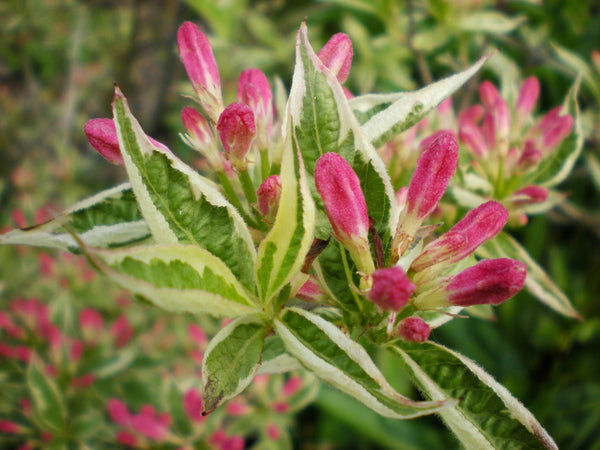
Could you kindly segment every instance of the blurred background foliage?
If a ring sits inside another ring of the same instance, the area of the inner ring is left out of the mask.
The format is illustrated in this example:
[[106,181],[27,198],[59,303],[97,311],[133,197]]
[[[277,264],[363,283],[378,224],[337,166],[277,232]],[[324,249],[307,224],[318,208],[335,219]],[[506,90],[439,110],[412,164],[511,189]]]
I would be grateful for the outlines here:
[[[0,225],[11,227],[52,215],[85,196],[124,180],[124,172],[106,163],[87,143],[81,128],[90,117],[109,117],[113,83],[120,84],[147,133],[167,144],[185,159],[193,157],[177,136],[183,130],[178,113],[188,101],[181,95],[191,92],[175,50],[176,29],[183,20],[196,21],[210,37],[222,77],[226,101],[232,101],[240,71],[255,66],[289,86],[293,68],[294,36],[301,21],[307,18],[312,45],[318,49],[334,32],[347,32],[354,45],[355,56],[347,87],[355,94],[415,89],[468,66],[482,55],[496,49],[501,50],[453,100],[456,109],[475,101],[478,83],[487,78],[507,89],[513,80],[535,74],[541,81],[541,111],[561,103],[574,79],[580,75],[584,82],[579,98],[586,138],[583,156],[562,189],[570,194],[567,202],[547,216],[537,216],[514,234],[572,301],[584,320],[564,319],[523,292],[497,309],[497,320],[490,323],[478,319],[455,320],[435,332],[432,337],[475,359],[528,406],[564,449],[600,449],[600,276],[600,60],[600,5],[594,0],[567,2],[559,0],[325,0],[309,2],[294,0],[197,0],[150,2],[139,0],[7,0],[0,5]],[[338,392],[322,387],[317,402],[299,414],[293,433],[295,448],[450,448],[458,446],[436,417],[400,423],[383,419]],[[22,249],[4,248],[0,268],[0,303],[2,307],[40,278],[34,256],[24,258]],[[93,303],[114,312],[118,307],[110,291],[83,285],[75,290],[77,308]],[[36,294],[51,305],[60,301],[73,286],[59,283]],[[391,356],[379,355],[388,376],[401,386],[408,385]],[[170,326],[179,319],[168,317]]]

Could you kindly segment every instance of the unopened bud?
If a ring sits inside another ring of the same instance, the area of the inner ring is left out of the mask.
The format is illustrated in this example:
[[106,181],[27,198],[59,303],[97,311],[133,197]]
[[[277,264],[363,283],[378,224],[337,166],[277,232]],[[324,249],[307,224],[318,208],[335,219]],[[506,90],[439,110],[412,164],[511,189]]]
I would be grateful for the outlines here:
[[459,137],[462,142],[470,149],[472,153],[481,158],[488,152],[488,148],[481,131],[474,123],[468,122],[463,122],[459,130]]
[[210,166],[214,170],[223,170],[222,157],[215,142],[209,123],[201,113],[192,107],[187,106],[182,109],[181,114],[182,121],[187,132],[183,137],[184,141],[193,148],[201,153],[207,160]]
[[484,106],[488,109],[492,108],[497,99],[497,98],[501,98],[499,93],[496,87],[489,81],[485,81],[480,84],[479,88],[479,92],[480,98]]
[[257,191],[258,207],[267,222],[271,223],[274,221],[279,205],[281,194],[281,190],[282,188],[280,175],[273,175],[268,177],[267,177],[259,187]]
[[481,304],[492,304],[497,305],[512,297],[521,290],[525,282],[527,270],[525,264],[519,261],[506,258],[479,261],[476,265],[464,270],[452,278],[446,288],[449,303],[455,305],[464,307]]
[[506,223],[508,216],[506,209],[499,203],[494,201],[489,201],[470,211],[446,233],[426,246],[423,253],[414,261],[411,267],[414,271],[418,272],[436,264],[456,262],[470,255],[481,244],[497,235]]
[[336,76],[341,85],[346,81],[350,70],[353,54],[353,47],[351,41],[347,35],[343,33],[337,33],[332,36],[319,52],[317,56],[332,73],[336,75]]
[[191,83],[198,97],[199,102],[211,119],[215,122],[223,109],[220,78],[212,49],[208,40],[202,31],[192,22],[184,22],[178,30],[177,37],[177,42],[179,54]]
[[249,106],[236,103],[232,103],[221,113],[217,124],[217,128],[226,156],[231,162],[233,166],[239,170],[245,170],[247,166],[246,156],[250,149],[256,135],[256,130],[253,111]]
[[568,115],[558,117],[548,128],[543,130],[542,147],[542,151],[547,154],[559,145],[571,132],[573,125],[573,117]]
[[419,316],[413,316],[403,319],[398,325],[398,335],[406,341],[418,343],[424,342],[428,339],[431,330],[429,325]]
[[305,301],[313,303],[325,303],[326,297],[323,291],[313,275],[309,275],[309,277],[307,280],[298,291],[296,295],[299,298]]
[[375,303],[381,310],[398,312],[404,307],[415,290],[415,286],[410,280],[402,268],[398,266],[394,266],[389,268],[379,269],[373,272],[371,276],[372,280],[372,285],[366,297]]
[[253,111],[256,123],[258,144],[260,149],[266,148],[268,144],[268,140],[271,130],[273,118],[272,101],[272,94],[270,86],[266,77],[263,72],[258,69],[247,69],[242,72],[239,78],[238,83],[237,99],[238,103],[248,105]]
[[359,271],[369,274],[374,271],[374,264],[371,256],[368,238],[369,222],[366,204],[358,177],[348,163],[338,153],[326,153],[317,160],[314,172],[315,186],[323,201],[324,208],[333,229],[335,237],[349,252]]
[[548,196],[548,190],[540,186],[532,185],[520,189],[514,192],[511,197],[510,202],[511,206],[516,207],[521,207],[546,201]]
[[533,110],[539,96],[540,90],[540,85],[538,79],[532,75],[526,79],[521,86],[516,106],[516,112],[522,117],[528,116]]
[[542,153],[536,148],[534,143],[531,139],[525,142],[525,146],[517,163],[519,170],[525,171],[533,167],[538,165],[542,158]]

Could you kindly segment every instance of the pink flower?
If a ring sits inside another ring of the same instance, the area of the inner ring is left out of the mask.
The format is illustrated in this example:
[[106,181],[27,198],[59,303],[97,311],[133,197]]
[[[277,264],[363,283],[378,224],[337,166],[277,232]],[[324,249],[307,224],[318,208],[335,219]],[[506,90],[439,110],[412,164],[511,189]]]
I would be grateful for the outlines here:
[[398,326],[398,335],[403,339],[410,342],[415,342],[417,343],[424,342],[428,339],[431,330],[429,325],[419,316],[413,316],[403,319]]
[[249,106],[252,110],[254,115],[257,131],[257,143],[260,149],[266,149],[271,131],[273,118],[272,97],[273,97],[269,83],[263,72],[258,69],[246,69],[241,74],[238,81],[237,102]]
[[79,327],[85,334],[89,332],[95,334],[99,332],[103,329],[104,325],[104,320],[99,312],[90,308],[85,308],[80,311],[79,317]]
[[199,102],[210,118],[215,122],[223,108],[220,79],[217,66],[213,52],[207,38],[193,22],[184,22],[180,27],[177,34],[177,42],[179,54],[192,85],[198,97]]
[[168,433],[168,424],[169,420],[168,416],[157,416],[153,408],[148,408],[149,405],[144,405],[139,413],[131,417],[131,426],[139,433],[153,440],[162,441]]
[[293,395],[301,389],[303,382],[302,378],[299,376],[293,376],[287,380],[284,385],[282,389],[282,394],[287,397],[289,397]]
[[482,102],[484,106],[488,109],[492,107],[498,98],[500,98],[500,95],[497,89],[490,81],[485,81],[480,84],[479,89],[479,94]]
[[21,429],[19,425],[14,422],[8,420],[0,419],[0,432],[11,434],[16,434],[20,433]]
[[110,332],[113,336],[115,340],[115,345],[119,348],[124,346],[130,341],[134,334],[134,330],[131,326],[126,316],[122,315],[113,323],[110,329]]
[[246,415],[251,411],[248,405],[242,401],[231,401],[227,403],[226,408],[227,413],[232,416],[242,416]]
[[208,341],[208,340],[204,331],[201,327],[194,323],[188,324],[188,334],[191,339],[197,344],[201,347],[205,347]]
[[548,190],[540,186],[531,185],[515,191],[510,200],[512,206],[519,207],[525,206],[546,201],[548,194]]
[[232,103],[222,112],[218,119],[217,128],[226,156],[238,170],[245,170],[247,165],[246,156],[251,147],[256,135],[256,130],[253,111],[249,106],[236,103]]
[[319,158],[316,163],[314,173],[315,186],[323,201],[324,209],[331,224],[336,238],[349,252],[359,271],[369,274],[375,269],[370,252],[368,238],[369,222],[365,200],[358,177],[347,162],[338,153],[326,153]]
[[90,386],[94,383],[95,379],[94,375],[90,373],[88,373],[80,377],[72,379],[70,384],[75,387],[82,388],[86,388]]
[[415,286],[409,279],[402,268],[398,266],[375,270],[372,274],[372,285],[370,290],[367,295],[367,298],[377,304],[379,308],[385,311],[391,311],[398,312],[404,307],[415,290]]
[[468,306],[480,304],[492,304],[497,305],[515,295],[524,285],[527,270],[525,264],[519,261],[506,258],[484,260],[454,276],[446,288],[449,303],[460,306]]
[[195,144],[199,147],[204,147],[212,141],[212,135],[209,124],[204,117],[193,107],[185,106],[181,112],[181,118],[185,128]]
[[458,261],[471,254],[481,244],[497,235],[505,225],[508,218],[508,212],[499,202],[489,201],[470,211],[444,235],[427,245],[422,253],[416,258],[411,267],[416,273],[431,266],[442,263],[450,263]]
[[121,401],[115,398],[112,398],[108,400],[106,407],[112,421],[117,424],[124,426],[128,426],[130,422],[131,416],[129,411],[126,405]]
[[131,433],[123,430],[119,430],[116,435],[116,439],[119,444],[121,444],[132,447],[137,447],[138,441],[137,437]]
[[267,434],[270,439],[275,441],[279,440],[281,436],[281,432],[278,426],[272,423],[269,423],[266,428]]
[[305,301],[313,303],[324,303],[327,298],[325,294],[318,283],[316,279],[313,275],[309,275],[309,277],[306,281],[298,291],[296,295],[299,298]]
[[281,195],[281,190],[282,188],[280,175],[273,175],[266,178],[257,190],[258,207],[267,222],[273,222],[275,218],[278,208]]
[[332,73],[337,77],[338,81],[342,84],[346,81],[350,70],[353,54],[353,49],[352,42],[346,34],[342,33],[335,33],[328,41],[319,52],[317,56]]
[[184,408],[188,416],[192,421],[200,423],[204,421],[206,417],[202,415],[202,402],[200,394],[193,388],[191,388],[184,394],[183,402]]
[[532,113],[540,93],[540,85],[538,79],[532,75],[526,79],[521,86],[516,106],[515,108],[517,112],[521,117],[525,117]]

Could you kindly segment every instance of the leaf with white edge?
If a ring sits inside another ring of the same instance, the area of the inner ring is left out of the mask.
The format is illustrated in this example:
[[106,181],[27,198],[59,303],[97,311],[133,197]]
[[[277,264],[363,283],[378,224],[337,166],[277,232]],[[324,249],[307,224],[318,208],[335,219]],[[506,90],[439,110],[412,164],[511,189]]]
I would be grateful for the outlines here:
[[555,186],[564,180],[571,172],[583,148],[584,137],[581,122],[577,96],[581,82],[579,77],[569,91],[561,112],[562,114],[569,113],[573,118],[573,132],[565,139],[547,156],[542,160],[534,172],[529,176],[524,178],[521,183],[522,186],[534,184],[549,188]]
[[506,34],[511,32],[528,19],[524,16],[508,16],[496,11],[480,11],[461,15],[460,16],[455,26],[461,30],[470,32],[481,33]]
[[287,350],[318,377],[358,400],[374,411],[383,416],[398,419],[408,419],[434,413],[457,404],[456,400],[449,398],[428,402],[414,401],[401,395],[393,389],[385,379],[364,348],[331,323],[312,313],[296,308],[289,308],[284,310],[279,319],[274,320],[274,329],[284,343]]
[[128,182],[112,188],[102,191],[77,203],[54,219],[41,224],[23,229],[17,229],[0,236],[0,244],[11,245],[25,245],[58,248],[64,250],[75,251],[79,250],[79,245],[68,231],[73,230],[85,244],[94,247],[107,248],[131,245],[151,238],[150,231],[139,211],[133,192]]
[[527,273],[525,285],[530,292],[542,302],[559,313],[569,317],[580,319],[580,314],[576,311],[567,297],[528,253],[514,238],[503,232],[501,232],[492,240],[486,242],[476,250],[476,255],[485,258],[498,258],[505,257],[519,260],[527,266]]
[[156,242],[170,244],[178,243],[198,245],[221,259],[248,290],[255,292],[254,265],[256,258],[256,252],[249,230],[240,214],[224,197],[213,182],[201,176],[164,147],[156,146],[151,143],[130,111],[125,98],[117,87],[113,103],[113,113],[123,160],[142,214],[146,220]]
[[356,97],[350,101],[350,105],[362,123],[362,128],[366,136],[375,147],[379,147],[401,132],[416,124],[430,111],[436,107],[444,100],[449,97],[474,75],[493,54],[489,54],[480,59],[468,69],[431,84],[417,91],[388,94],[372,94]]
[[432,400],[441,400],[450,396],[461,399],[459,404],[439,411],[439,415],[460,441],[464,448],[483,449],[535,449],[540,448],[554,449],[558,448],[551,437],[531,413],[503,386],[470,359],[439,344],[431,342],[419,343],[412,343],[396,340],[389,346],[399,357],[407,373],[423,393]]
[[296,46],[296,61],[290,94],[289,103],[293,133],[310,177],[310,185],[317,208],[316,238],[327,239],[331,233],[331,227],[324,211],[321,199],[314,187],[313,177],[315,164],[319,157],[328,152],[335,152],[341,155],[358,175],[366,201],[368,214],[375,222],[376,228],[386,247],[396,227],[398,216],[393,189],[385,165],[368,139],[364,134],[335,75],[322,63],[311,47],[308,41],[306,24],[303,24],[298,32]]
[[233,317],[257,312],[256,300],[241,284],[225,263],[209,252],[197,246],[176,244],[168,245],[161,245],[112,250],[88,249],[93,260],[104,274],[121,286],[157,306],[172,312],[209,313],[218,316]]
[[209,343],[202,362],[202,406],[203,414],[211,412],[224,402],[240,393],[251,383],[258,369],[265,338],[268,330],[265,324],[252,317],[243,317],[235,320],[220,331]]
[[261,301],[266,302],[271,300],[283,286],[291,280],[293,276],[300,271],[314,238],[315,214],[315,208],[308,186],[304,166],[292,137],[289,133],[285,140],[281,169],[281,178],[282,188],[279,206],[273,227],[266,237],[259,246],[256,273]]
[[281,373],[289,372],[301,368],[301,366],[299,362],[287,352],[283,343],[277,335],[271,335],[265,339],[264,347],[261,358],[261,363],[257,373],[258,375],[262,374]]
[[33,405],[34,416],[48,429],[54,431],[62,431],[65,425],[67,413],[63,398],[59,389],[54,379],[44,373],[37,362],[32,362],[29,366],[26,373],[26,379]]

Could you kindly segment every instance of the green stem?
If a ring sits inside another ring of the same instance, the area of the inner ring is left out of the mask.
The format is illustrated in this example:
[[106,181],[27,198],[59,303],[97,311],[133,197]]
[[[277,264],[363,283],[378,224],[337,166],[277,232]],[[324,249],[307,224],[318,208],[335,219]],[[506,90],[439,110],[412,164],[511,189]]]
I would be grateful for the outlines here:
[[239,173],[239,178],[245,195],[249,203],[253,204],[257,203],[256,189],[253,183],[247,170],[240,170]]
[[270,168],[268,149],[264,148],[265,149],[260,149],[261,167],[261,176],[263,181],[269,176]]

